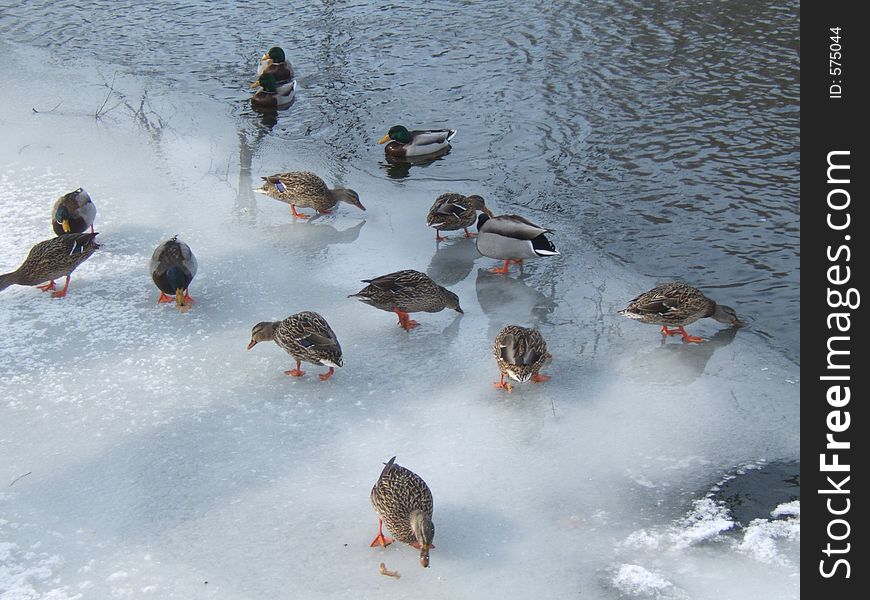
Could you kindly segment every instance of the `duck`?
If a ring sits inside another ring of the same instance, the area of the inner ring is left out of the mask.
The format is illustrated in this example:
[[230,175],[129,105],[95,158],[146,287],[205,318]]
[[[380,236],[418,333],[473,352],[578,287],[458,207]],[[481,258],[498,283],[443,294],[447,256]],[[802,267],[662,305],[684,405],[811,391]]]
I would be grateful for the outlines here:
[[506,375],[515,381],[524,383],[530,380],[534,383],[540,383],[550,380],[550,376],[540,374],[539,372],[547,360],[551,360],[552,356],[547,350],[547,345],[540,332],[536,329],[513,325],[507,325],[497,334],[492,347],[492,351],[500,371],[500,381],[494,383],[495,387],[504,389],[508,392],[512,392],[512,385],[504,379]]
[[[0,292],[12,285],[36,286],[43,291],[52,290],[52,297],[59,298],[65,296],[69,287],[71,274],[79,265],[92,256],[100,246],[95,240],[97,233],[67,233],[38,243],[32,247],[26,259],[15,271],[0,275]],[[62,290],[56,290],[55,280],[63,276],[67,277]],[[36,285],[47,281],[46,285]]]
[[342,350],[335,334],[324,317],[314,311],[304,311],[290,315],[282,321],[257,323],[252,329],[251,339],[247,347],[250,351],[258,342],[273,341],[296,360],[296,368],[284,372],[287,376],[300,377],[305,373],[300,369],[302,361],[329,367],[328,371],[319,375],[320,381],[326,381],[333,376],[335,369],[343,365]]
[[560,255],[553,243],[546,237],[546,233],[553,233],[552,229],[546,228],[533,223],[525,218],[517,215],[502,215],[492,217],[484,211],[479,216],[477,222],[478,235],[476,245],[481,255],[505,261],[503,267],[489,269],[492,273],[508,274],[509,263],[522,264],[524,259]]
[[450,142],[457,133],[456,129],[416,130],[410,131],[402,125],[395,125],[389,129],[388,133],[378,140],[378,144],[383,144],[389,142],[385,148],[385,154],[390,157],[399,158],[422,156],[438,152],[448,147]]
[[256,108],[282,108],[288,106],[292,101],[294,97],[296,84],[295,80],[285,84],[281,85],[272,74],[267,73],[260,76],[254,85],[258,85],[262,88],[254,94],[251,99],[252,106]]
[[419,271],[407,269],[398,271],[362,281],[368,285],[358,292],[347,297],[357,297],[361,301],[384,311],[395,312],[399,320],[397,324],[408,332],[420,323],[409,318],[409,313],[425,311],[434,313],[449,308],[464,315],[457,295],[436,283],[427,275]]
[[427,216],[427,225],[436,229],[436,241],[442,241],[447,238],[440,235],[440,231],[449,231],[464,229],[466,238],[474,237],[475,234],[468,231],[468,227],[475,224],[478,209],[491,216],[494,214],[485,205],[484,199],[478,195],[465,196],[457,193],[446,193],[439,196],[432,205]]
[[428,567],[430,562],[429,550],[435,548],[433,542],[435,531],[433,520],[433,498],[431,490],[423,479],[412,471],[395,463],[395,455],[385,465],[370,494],[371,502],[378,516],[378,533],[370,545],[385,547],[396,540],[384,535],[383,528],[384,522],[392,534],[400,541],[420,550],[420,562],[423,567]]
[[94,234],[94,223],[96,215],[96,207],[88,193],[80,187],[78,189],[60,196],[54,204],[52,210],[52,226],[56,236],[68,233],[82,233],[88,229]]
[[280,47],[275,46],[269,49],[259,60],[257,71],[258,77],[267,74],[272,75],[280,86],[295,80],[294,73],[292,66],[286,59],[285,51]]
[[161,244],[155,249],[150,262],[150,270],[153,281],[161,292],[157,302],[162,303],[175,301],[178,308],[188,306],[194,301],[189,292],[189,287],[197,271],[197,261],[190,247],[175,236]]
[[310,171],[300,171],[274,174],[262,178],[264,182],[261,187],[253,190],[277,200],[290,204],[292,214],[294,218],[306,219],[310,217],[298,212],[297,207],[313,208],[320,214],[331,214],[339,201],[350,204],[364,211],[366,210],[360,201],[358,193],[352,189],[346,188],[334,188],[330,189],[320,177]]
[[[738,326],[743,325],[733,308],[719,304],[705,295],[697,288],[682,282],[667,282],[643,293],[629,302],[627,307],[617,313],[629,318],[646,323],[661,324],[661,332],[663,336],[681,335],[683,342],[702,343],[704,338],[689,335],[684,327],[702,318],[710,317],[720,322]],[[677,328],[671,330],[669,326]]]

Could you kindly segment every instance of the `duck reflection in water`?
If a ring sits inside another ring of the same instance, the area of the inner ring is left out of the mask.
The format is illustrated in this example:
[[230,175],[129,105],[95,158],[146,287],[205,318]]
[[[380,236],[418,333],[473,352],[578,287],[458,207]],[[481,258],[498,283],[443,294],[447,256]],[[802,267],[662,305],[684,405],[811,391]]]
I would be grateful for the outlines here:
[[380,163],[386,171],[389,178],[394,179],[402,179],[410,176],[410,171],[412,167],[427,167],[440,160],[450,152],[451,147],[449,146],[440,151],[422,156],[414,157],[406,157],[402,158],[385,155],[385,163]]
[[505,324],[514,323],[537,328],[542,324],[551,324],[550,317],[557,308],[555,282],[551,280],[549,296],[527,284],[524,277],[513,277],[491,273],[488,269],[479,268],[476,281],[476,294],[481,309],[490,320],[488,335],[492,340]]

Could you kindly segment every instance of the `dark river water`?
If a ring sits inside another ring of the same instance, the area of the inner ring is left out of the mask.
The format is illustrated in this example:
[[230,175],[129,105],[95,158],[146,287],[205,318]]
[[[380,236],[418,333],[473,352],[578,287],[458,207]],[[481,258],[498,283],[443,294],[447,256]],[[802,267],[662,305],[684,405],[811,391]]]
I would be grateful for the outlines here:
[[[227,116],[251,143],[268,131],[289,143],[316,140],[333,172],[351,168],[394,177],[430,177],[473,185],[505,211],[514,209],[585,240],[615,260],[656,281],[679,277],[704,289],[745,316],[751,331],[799,362],[799,3],[754,1],[638,2],[611,0],[604,2],[451,2],[436,0],[423,3],[313,2],[283,4],[192,2],[184,3],[52,2],[0,3],[0,33],[8,43],[49,49],[60,62],[97,58],[105,64],[105,73],[129,72],[185,95],[227,100]],[[443,160],[415,172],[369,161],[372,143],[396,122],[413,127],[454,127],[463,149],[463,160]],[[274,124],[249,110],[247,89],[258,55],[275,43],[284,47],[297,72],[300,88],[295,104]]]

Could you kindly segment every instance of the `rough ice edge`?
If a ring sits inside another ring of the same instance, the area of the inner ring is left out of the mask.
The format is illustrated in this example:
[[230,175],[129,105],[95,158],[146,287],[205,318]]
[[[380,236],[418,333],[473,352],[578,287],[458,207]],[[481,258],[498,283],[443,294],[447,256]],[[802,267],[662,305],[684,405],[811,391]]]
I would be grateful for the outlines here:
[[[770,515],[777,520],[755,519],[745,528],[742,542],[737,546],[737,550],[761,562],[783,566],[791,566],[791,562],[782,555],[778,541],[785,540],[800,543],[800,500],[790,502],[778,505]],[[776,519],[782,516],[791,517],[784,519]]]
[[683,590],[679,588],[660,574],[635,564],[621,564],[611,579],[613,585],[622,594],[636,598],[643,597],[647,598],[680,600],[689,598],[688,594]]

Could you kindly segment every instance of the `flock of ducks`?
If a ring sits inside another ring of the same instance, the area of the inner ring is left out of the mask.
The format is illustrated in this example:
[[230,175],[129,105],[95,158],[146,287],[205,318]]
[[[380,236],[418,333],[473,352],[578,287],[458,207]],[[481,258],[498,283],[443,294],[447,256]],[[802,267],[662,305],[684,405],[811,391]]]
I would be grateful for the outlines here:
[[[426,218],[427,225],[435,229],[437,242],[446,239],[441,232],[464,230],[465,237],[475,237],[479,254],[504,262],[490,271],[507,275],[510,264],[521,265],[525,259],[560,255],[547,235],[553,232],[518,215],[494,215],[481,196],[447,193],[437,197]],[[36,243],[18,269],[0,276],[0,292],[11,285],[36,286],[58,298],[67,295],[71,273],[99,248],[93,226],[97,210],[89,195],[81,188],[60,197],[52,208],[52,226],[56,237]],[[371,492],[371,501],[378,515],[378,533],[371,546],[385,546],[395,541],[383,534],[383,523],[397,539],[420,550],[420,564],[428,567],[434,534],[432,493],[421,476],[395,463],[395,456],[386,463]],[[305,310],[276,322],[260,322],[253,326],[248,351],[260,342],[273,341],[296,361],[295,368],[285,371],[288,376],[303,377],[302,362],[328,367],[318,378],[327,382],[342,365],[342,350],[336,335],[322,314]],[[685,343],[702,343],[703,338],[688,335],[684,327],[706,316],[736,326],[742,325],[733,308],[717,304],[697,289],[679,281],[657,286],[630,301],[620,314],[646,323],[660,324],[664,336],[681,335]],[[419,271],[406,269],[362,281],[367,286],[351,296],[375,308],[397,314],[399,326],[408,331],[419,325],[409,313],[449,310],[463,313],[458,296]],[[539,372],[552,357],[539,330],[508,324],[497,335],[491,348],[501,375],[495,386],[511,392],[511,381],[541,383],[551,378]],[[322,214],[332,213],[340,201],[366,211],[356,191],[345,188],[329,188],[322,179],[312,172],[286,172],[263,177],[263,185],[255,191],[290,205],[293,218],[310,218],[296,209],[306,208]],[[156,248],[150,262],[151,276],[160,293],[158,303],[175,301],[178,308],[186,310],[193,301],[188,290],[197,271],[197,261],[190,247],[175,236]],[[291,103],[296,86],[293,70],[281,48],[273,47],[260,59],[252,106],[281,107]],[[455,129],[411,131],[397,124],[380,141],[388,157],[418,157],[442,153],[456,134]],[[57,291],[55,281],[66,276],[65,286]],[[468,230],[476,224],[477,235]]]

